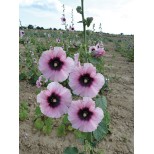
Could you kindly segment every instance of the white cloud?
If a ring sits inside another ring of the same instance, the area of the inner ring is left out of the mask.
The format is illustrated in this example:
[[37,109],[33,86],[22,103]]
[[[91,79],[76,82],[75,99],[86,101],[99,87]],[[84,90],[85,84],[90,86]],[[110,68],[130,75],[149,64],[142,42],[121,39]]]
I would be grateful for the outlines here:
[[[88,0],[86,1],[85,2],[85,17],[93,17],[94,19],[93,24],[94,22],[96,26],[96,30],[98,30],[99,24],[102,23],[102,28],[103,32],[116,33],[120,33],[122,32],[128,34],[134,33],[133,26],[134,11],[135,12],[133,0],[117,0],[119,1],[111,0],[97,0],[97,2],[93,0]],[[51,18],[58,19],[54,22],[53,23],[53,27],[59,27],[62,25],[57,25],[61,22],[58,20],[60,20],[63,8],[62,9],[63,1],[65,4],[65,0],[20,0],[20,9],[24,9],[24,8],[38,18],[50,18],[51,15]],[[82,24],[78,24],[77,22],[81,20],[81,15],[76,12],[77,2],[69,1],[70,0],[66,1],[65,10],[65,14],[67,21],[68,25],[69,24],[71,23],[71,13],[72,7],[74,10],[74,18],[75,28],[81,30],[82,30]],[[92,25],[91,28],[92,30]]]

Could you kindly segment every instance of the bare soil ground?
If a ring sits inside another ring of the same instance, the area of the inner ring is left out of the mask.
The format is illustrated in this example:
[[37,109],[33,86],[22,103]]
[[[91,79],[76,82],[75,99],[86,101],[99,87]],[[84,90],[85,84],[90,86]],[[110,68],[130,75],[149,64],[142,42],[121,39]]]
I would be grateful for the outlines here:
[[[106,136],[104,140],[98,144],[98,148],[103,150],[105,154],[133,154],[134,148],[134,103],[133,99],[134,95],[134,63],[130,62],[127,62],[126,58],[122,57],[119,53],[115,52],[113,48],[108,44],[107,46],[109,51],[107,53],[105,57],[105,71],[110,79],[109,85],[110,89],[109,93],[107,95],[108,105],[108,109],[110,113],[111,117],[111,122],[110,126],[112,134]],[[56,124],[51,134],[46,136],[39,132],[34,129],[33,122],[34,111],[36,106],[36,87],[30,85],[25,81],[20,83],[20,102],[24,100],[28,102],[30,109],[29,118],[22,122],[20,120],[20,130],[19,128],[20,137],[19,142],[20,140],[20,154],[62,154],[64,148],[70,145],[75,146],[82,150],[84,148],[79,141],[75,139],[74,135],[70,133],[65,137],[58,138],[56,135]]]

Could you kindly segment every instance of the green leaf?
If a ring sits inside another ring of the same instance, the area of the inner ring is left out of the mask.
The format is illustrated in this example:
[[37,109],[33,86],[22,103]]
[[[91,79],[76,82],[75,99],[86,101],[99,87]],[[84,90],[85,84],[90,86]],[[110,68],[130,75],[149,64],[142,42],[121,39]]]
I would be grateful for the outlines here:
[[89,140],[90,142],[90,133],[88,133],[80,132],[79,130],[75,130],[74,133],[76,138]]
[[65,147],[64,154],[78,154],[78,149],[75,147],[67,147],[66,149]]
[[83,23],[83,21],[78,21],[80,22],[76,22],[79,23]]
[[97,128],[93,133],[94,137],[97,141],[99,141],[107,134],[108,130],[108,128],[106,124],[102,121]]
[[109,127],[110,119],[111,121],[110,115],[108,111],[106,111],[105,114],[104,119],[103,119],[107,126],[108,125]]
[[44,122],[46,126],[51,127],[51,126],[53,123],[52,119],[51,118],[47,118]]
[[26,74],[25,73],[21,73],[19,76],[19,80],[22,81],[20,80],[25,80],[26,78]]
[[68,119],[68,115],[66,115],[68,114],[64,115],[63,120],[62,119],[63,124],[67,124],[70,123]]
[[101,110],[102,108],[105,113],[107,106],[107,101],[105,96],[100,97],[95,99],[96,106],[101,108]]
[[73,129],[73,127],[69,125],[68,128],[69,131],[72,131]]
[[78,50],[75,48],[68,48],[69,53],[70,52],[74,52]]
[[50,134],[51,132],[52,127],[47,125],[45,125],[44,127],[43,125],[43,130],[42,130],[44,134]]
[[40,119],[42,118],[38,118],[34,123],[34,124],[36,128],[36,129],[41,130],[43,128],[44,124],[44,122]]
[[35,110],[35,115],[38,117],[42,115],[41,111],[39,106],[37,106]]
[[28,111],[28,103],[26,101],[22,101],[24,102],[21,102],[20,107],[20,109],[24,109],[24,110]]
[[97,58],[90,57],[89,60],[89,61],[95,65],[100,64],[100,60]]
[[40,93],[41,91],[41,89],[36,89],[35,93],[36,95]]
[[28,118],[28,112],[26,110],[22,110],[19,114],[19,119],[22,121]]
[[60,137],[65,135],[66,133],[65,129],[65,125],[61,124],[63,125],[60,125],[57,129],[57,136],[59,136]]
[[108,133],[110,120],[110,116],[108,112],[106,111],[103,119],[97,128],[93,133],[94,137],[97,141],[99,141]]
[[89,27],[93,20],[93,17],[87,17],[86,22],[87,27]]
[[82,14],[82,10],[81,6],[77,6],[76,11],[80,14]]

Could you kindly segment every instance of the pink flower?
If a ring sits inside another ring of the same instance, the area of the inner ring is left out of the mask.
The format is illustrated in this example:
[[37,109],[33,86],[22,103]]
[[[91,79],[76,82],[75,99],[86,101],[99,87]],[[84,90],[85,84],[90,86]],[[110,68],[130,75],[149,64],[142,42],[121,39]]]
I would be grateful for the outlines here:
[[43,82],[47,83],[48,81],[48,79],[44,78],[43,75],[41,75],[36,82],[37,89],[38,88],[40,88],[41,87]]
[[57,43],[60,43],[60,39],[58,37],[56,40]]
[[49,117],[55,118],[59,118],[60,117],[64,114],[68,112],[68,108],[70,105],[72,100],[72,96],[70,90],[64,87],[60,84],[57,82],[53,82],[49,84],[48,83],[47,90],[41,91],[37,96],[37,101],[40,105],[41,112],[45,115]]
[[96,68],[90,63],[84,63],[84,65],[79,67],[75,67],[70,74],[69,79],[69,85],[72,89],[74,94],[79,95],[83,97],[91,97],[91,98],[95,97],[98,93],[100,89],[101,89],[105,82],[104,76],[102,74],[98,73],[96,73]]
[[104,44],[99,44],[99,42],[96,46],[92,46],[89,48],[89,52],[95,57],[99,57],[104,56],[106,52],[105,51],[103,45]]
[[72,26],[70,26],[69,29],[69,31],[74,31],[76,29]]
[[19,30],[19,36],[22,38],[25,34],[25,32],[23,30]]
[[63,26],[66,22],[66,18],[63,16],[61,19]]
[[43,75],[41,75],[36,82],[37,89],[38,88],[40,88],[42,84],[41,82],[43,77]]
[[106,52],[105,52],[104,48],[100,48],[96,50],[97,51],[92,53],[95,57],[99,57],[104,56]]
[[95,107],[95,103],[91,98],[85,97],[81,100],[73,101],[68,111],[68,120],[72,123],[72,127],[78,129],[83,132],[91,132],[96,130],[98,126],[98,125],[102,120],[104,116],[103,110],[101,108],[97,107]]
[[74,53],[74,58],[75,66],[79,67],[80,65],[79,57],[79,53],[75,54]]
[[97,50],[96,46],[90,46],[89,49],[90,54],[91,53],[96,51]]
[[47,51],[43,52],[39,60],[39,69],[42,73],[44,77],[53,81],[55,81],[62,82],[68,78],[68,76],[72,69],[74,65],[74,62],[72,58],[68,57],[66,57],[66,52],[60,47],[54,47],[54,49],[51,49]]

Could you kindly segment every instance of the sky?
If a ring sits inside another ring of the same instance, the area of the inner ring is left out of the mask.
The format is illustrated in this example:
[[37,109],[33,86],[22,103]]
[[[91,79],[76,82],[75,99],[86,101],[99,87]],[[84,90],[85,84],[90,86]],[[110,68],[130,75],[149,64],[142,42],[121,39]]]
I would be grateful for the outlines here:
[[[134,4],[134,0],[84,0],[84,6],[85,18],[88,17],[93,17],[93,21],[90,27],[86,28],[92,30],[93,28],[93,24],[95,24],[95,30],[99,32],[99,26],[101,22],[102,27],[102,31],[106,33],[118,34],[122,33],[127,34],[134,34],[134,15],[135,11]],[[76,7],[81,5],[81,1],[79,0],[19,0],[19,17],[23,26],[27,26],[30,24],[43,27],[46,28],[58,28],[64,29],[64,25],[61,24],[61,22],[60,18],[62,17],[63,9],[62,5],[64,4],[65,6],[65,15],[67,22],[68,25],[72,24],[71,23],[71,12],[73,8],[74,24],[74,26],[76,30],[82,30],[82,23],[77,23],[77,22],[82,20],[81,15],[76,12]]]

